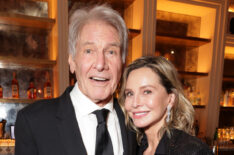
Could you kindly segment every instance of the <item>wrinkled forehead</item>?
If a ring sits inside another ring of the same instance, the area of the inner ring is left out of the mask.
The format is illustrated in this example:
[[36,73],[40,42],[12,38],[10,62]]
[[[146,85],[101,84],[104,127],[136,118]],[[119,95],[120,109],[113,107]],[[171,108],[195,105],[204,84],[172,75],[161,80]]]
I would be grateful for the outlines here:
[[105,23],[107,22],[97,21],[98,22],[93,21],[85,24],[80,32],[80,33],[77,39],[76,46],[78,49],[80,46],[89,45],[102,45],[106,47],[113,47],[111,46],[119,47],[121,50],[121,41],[120,41],[118,33],[114,27],[109,24]]
[[[81,35],[85,27],[87,27],[89,25],[104,25],[108,26],[112,28],[116,31],[118,36],[121,43],[122,45],[122,36],[121,31],[117,28],[118,27],[114,25],[110,23],[109,23],[106,21],[98,19],[91,19],[93,18],[89,19],[86,21],[84,21],[82,25],[81,24],[79,30],[78,28],[77,38],[78,40]],[[94,29],[93,31],[95,31]]]

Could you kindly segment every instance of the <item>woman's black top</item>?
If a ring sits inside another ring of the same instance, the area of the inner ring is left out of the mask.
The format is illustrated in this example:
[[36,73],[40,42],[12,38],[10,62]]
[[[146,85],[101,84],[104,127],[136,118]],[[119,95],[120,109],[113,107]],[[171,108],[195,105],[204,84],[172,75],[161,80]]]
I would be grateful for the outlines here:
[[[169,138],[165,132],[156,149],[155,154],[156,155],[213,155],[212,151],[210,150],[208,146],[199,139],[196,137],[192,136],[188,134],[183,131],[176,129],[172,129],[171,132],[171,138]],[[138,155],[142,155],[145,150],[147,149],[148,145],[147,138],[145,134],[144,134],[139,148]]]

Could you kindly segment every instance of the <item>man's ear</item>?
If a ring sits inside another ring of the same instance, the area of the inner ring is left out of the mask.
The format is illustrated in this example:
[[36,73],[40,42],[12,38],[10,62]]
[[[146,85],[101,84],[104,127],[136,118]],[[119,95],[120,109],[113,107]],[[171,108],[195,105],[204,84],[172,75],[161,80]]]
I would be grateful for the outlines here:
[[70,54],[69,53],[68,61],[70,68],[70,72],[73,74],[75,72],[75,68],[76,68],[75,62],[72,55]]

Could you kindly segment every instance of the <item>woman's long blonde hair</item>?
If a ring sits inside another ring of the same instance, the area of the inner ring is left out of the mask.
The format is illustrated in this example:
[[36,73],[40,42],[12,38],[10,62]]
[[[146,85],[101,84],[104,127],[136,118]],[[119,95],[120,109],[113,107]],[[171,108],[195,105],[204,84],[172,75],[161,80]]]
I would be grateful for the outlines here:
[[[170,121],[168,122],[165,121],[164,126],[160,129],[159,134],[160,138],[162,136],[165,130],[170,138],[171,134],[170,129],[174,128],[185,131],[185,132],[189,134],[194,135],[193,123],[194,121],[194,109],[192,105],[189,101],[184,95],[182,86],[180,81],[178,77],[178,74],[175,68],[172,64],[172,63],[167,60],[163,57],[160,56],[156,57],[150,56],[146,56],[138,59],[133,62],[125,68],[124,73],[122,79],[119,100],[119,102],[125,114],[125,118],[126,124],[130,128],[135,130],[137,134],[137,139],[139,144],[143,134],[142,129],[139,129],[135,127],[131,119],[124,108],[125,98],[125,93],[126,82],[131,71],[144,67],[150,68],[153,72],[159,76],[161,84],[163,85],[166,90],[168,94],[173,93],[175,94],[176,98],[174,105],[171,110]],[[142,73],[142,76],[144,76],[144,73]]]

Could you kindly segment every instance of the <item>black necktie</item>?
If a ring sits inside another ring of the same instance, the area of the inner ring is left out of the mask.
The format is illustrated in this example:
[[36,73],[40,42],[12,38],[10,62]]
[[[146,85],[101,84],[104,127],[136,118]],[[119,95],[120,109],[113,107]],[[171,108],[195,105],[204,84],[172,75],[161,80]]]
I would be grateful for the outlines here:
[[111,139],[109,133],[107,129],[106,121],[109,110],[105,109],[101,109],[103,110],[97,110],[93,112],[96,115],[98,123],[96,131],[96,144],[95,155],[114,155],[113,150]]

